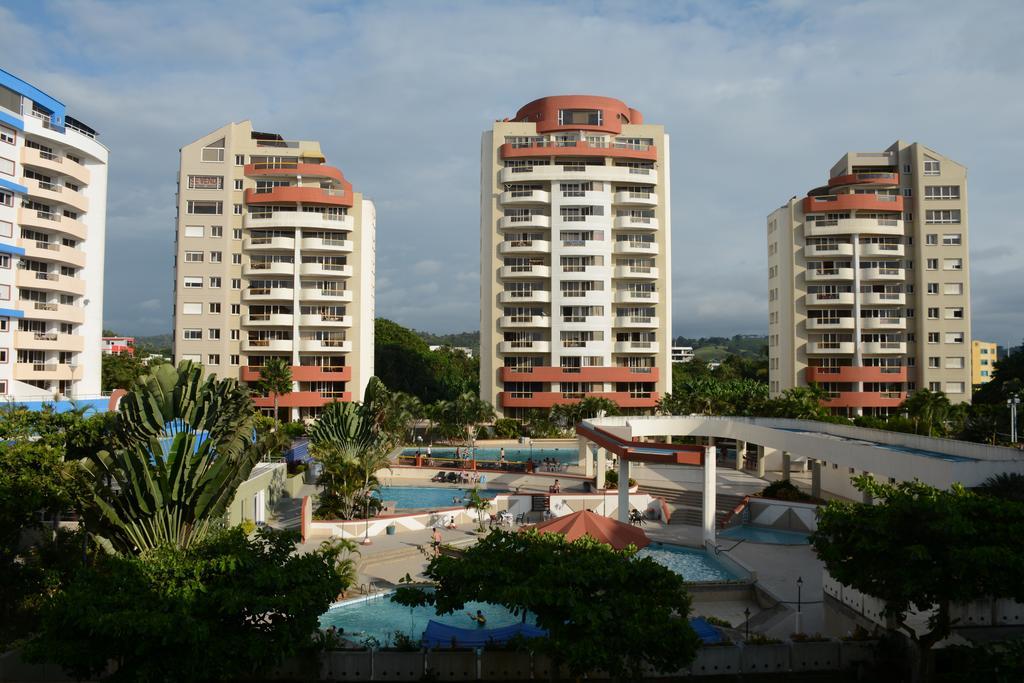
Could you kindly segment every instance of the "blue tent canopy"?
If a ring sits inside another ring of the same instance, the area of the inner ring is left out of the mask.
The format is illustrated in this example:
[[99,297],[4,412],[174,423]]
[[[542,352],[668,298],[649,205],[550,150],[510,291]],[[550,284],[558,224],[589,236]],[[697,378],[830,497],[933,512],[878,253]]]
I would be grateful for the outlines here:
[[481,628],[461,628],[430,620],[422,635],[422,643],[425,648],[451,647],[453,644],[458,647],[482,647],[491,642],[498,644],[504,644],[516,636],[527,638],[547,637],[547,631],[532,625],[520,623],[505,627],[489,629]]

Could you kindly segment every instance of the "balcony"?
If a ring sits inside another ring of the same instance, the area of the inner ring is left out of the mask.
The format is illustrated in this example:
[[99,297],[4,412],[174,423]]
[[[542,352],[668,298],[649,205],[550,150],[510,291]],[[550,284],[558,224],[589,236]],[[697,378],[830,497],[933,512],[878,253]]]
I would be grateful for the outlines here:
[[881,172],[863,172],[858,173],[843,175],[830,178],[828,182],[828,187],[852,186],[857,185],[862,186],[866,185],[871,186],[891,186],[899,184],[899,176],[897,173]]
[[865,293],[861,292],[859,298],[861,305],[905,305],[906,299],[906,295],[902,293],[880,292],[869,292]]
[[18,287],[80,295],[85,295],[86,283],[84,279],[62,275],[57,273],[32,271],[24,268],[19,268],[15,280]]
[[326,216],[320,212],[276,210],[268,213],[249,213],[244,217],[243,226],[248,229],[278,229],[305,228],[319,230],[353,231],[355,227],[354,216],[348,215]]
[[84,323],[85,317],[84,309],[73,305],[44,302],[35,302],[27,300],[18,301],[18,308],[24,311],[27,319],[79,323]]
[[614,270],[614,277],[621,279],[637,279],[651,280],[659,278],[659,268],[652,266],[637,266],[616,266]]
[[853,210],[902,212],[904,208],[903,196],[883,194],[839,194],[835,195],[809,196],[803,200],[803,210],[805,214],[809,214],[826,212],[830,213]]
[[18,208],[18,222],[24,227],[35,227],[66,234],[80,240],[85,240],[87,235],[86,225],[80,221],[66,217],[59,213],[42,211],[32,209]]
[[300,274],[304,276],[313,276],[329,278],[352,278],[353,270],[352,266],[345,264],[321,263],[300,263]]
[[248,353],[262,354],[273,352],[282,352],[291,353],[293,348],[293,340],[289,339],[243,339],[241,345],[241,351]]
[[615,402],[621,407],[628,408],[653,408],[659,399],[659,392],[592,392],[584,394],[556,392],[500,392],[498,398],[499,404],[505,408],[521,407],[526,408],[549,408],[558,404],[570,404],[579,402],[586,396],[606,398]]
[[854,318],[850,317],[830,317],[828,318],[807,318],[805,327],[809,330],[854,330]]
[[341,189],[327,189],[316,187],[280,186],[261,192],[251,189],[245,190],[245,202],[250,205],[258,204],[299,203],[352,207],[353,203],[352,193]]
[[618,143],[610,145],[597,145],[582,141],[574,141],[570,142],[545,140],[528,144],[506,143],[499,147],[499,155],[501,159],[568,156],[577,157],[605,157],[647,160],[657,160],[657,148],[652,145],[629,145]]
[[516,316],[501,316],[498,320],[498,326],[503,329],[514,328],[546,328],[550,326],[551,320],[550,316],[532,315],[518,315]]
[[299,293],[301,301],[313,301],[335,303],[344,303],[351,302],[353,298],[352,290],[312,288],[308,287],[302,287]]
[[898,342],[890,341],[888,342],[861,342],[861,349],[862,353],[870,355],[886,355],[899,354],[901,355],[906,353],[906,342]]
[[555,226],[566,229],[608,229],[610,222],[609,216],[600,215],[585,214],[568,213],[555,216]]
[[251,177],[293,177],[297,176],[327,178],[333,179],[343,184],[347,184],[340,169],[322,164],[277,161],[271,162],[252,163],[244,165],[244,175]]
[[85,267],[86,261],[85,253],[81,250],[65,246],[59,242],[47,242],[24,239],[19,239],[16,244],[25,249],[25,257],[36,260],[52,261],[81,268]]
[[528,216],[505,216],[500,218],[498,222],[498,227],[503,230],[536,227],[549,228],[551,224],[551,217],[546,215],[538,214],[532,214]]
[[[352,375],[352,366],[308,366],[304,365],[296,366],[290,366],[293,380],[301,382],[324,381],[351,381]],[[257,382],[261,380],[261,367],[253,366],[243,366],[240,372],[240,380],[246,382]]]
[[810,293],[806,294],[806,303],[808,306],[813,305],[836,306],[845,306],[854,304],[854,292],[829,292],[827,293]]
[[822,268],[820,269],[809,269],[805,271],[805,280],[812,282],[828,281],[847,280],[854,280],[854,272],[853,268]]
[[248,277],[289,276],[294,275],[294,263],[290,262],[250,262],[242,266],[242,275]]
[[827,342],[823,341],[813,342],[807,342],[807,354],[830,355],[852,355],[855,350],[854,342],[850,341],[846,342]]
[[352,253],[354,248],[353,242],[349,240],[317,238],[303,237],[301,240],[301,248],[305,251],[314,251],[338,253]]
[[340,316],[336,315],[305,314],[300,316],[299,325],[306,327],[319,327],[348,328],[352,326],[352,317],[347,315]]
[[91,176],[90,171],[83,165],[55,154],[31,147],[22,147],[21,160],[23,165],[66,176],[88,186]]
[[853,245],[850,243],[839,243],[835,244],[813,245],[815,244],[806,245],[805,250],[805,254],[808,258],[813,257],[846,256],[853,257]]
[[813,382],[822,383],[831,382],[836,383],[859,382],[884,382],[899,383],[906,382],[908,373],[906,367],[861,367],[846,366],[842,367],[806,367],[805,372],[805,378],[808,383]]
[[634,168],[622,166],[585,166],[569,164],[504,168],[499,173],[499,183],[519,183],[561,181],[585,181],[654,184],[658,183],[658,172],[653,169]]
[[28,195],[48,204],[53,203],[60,203],[71,207],[80,212],[88,212],[89,200],[81,193],[56,183],[51,183],[28,178],[22,178],[23,183],[28,189]]
[[833,392],[824,401],[824,405],[833,408],[853,407],[860,408],[866,407],[885,408],[898,408],[907,397],[906,392],[896,392]]
[[15,349],[65,351],[75,351],[80,352],[84,350],[84,337],[77,335],[48,332],[15,331],[14,336]]
[[498,345],[498,351],[504,354],[527,353],[550,353],[550,341],[534,340],[519,340],[517,341],[501,341]]
[[906,254],[904,245],[900,244],[872,243],[864,243],[860,245],[860,255],[864,257],[902,257]]
[[[285,408],[322,407],[332,402],[352,402],[352,392],[333,392],[329,393],[312,391],[293,391],[278,397],[278,407]],[[258,408],[273,408],[275,402],[272,396],[253,398],[254,405]]]
[[609,242],[601,240],[571,240],[567,239],[561,241],[562,250],[568,254],[575,255],[587,255],[608,250]]
[[511,266],[502,266],[499,270],[499,277],[503,279],[518,278],[549,278],[551,274],[551,268],[546,265],[515,265]]
[[512,304],[517,303],[547,303],[551,301],[551,292],[547,290],[535,290],[525,291],[507,290],[501,292],[498,297],[499,302]]
[[618,328],[643,328],[645,329],[656,328],[660,326],[660,318],[656,316],[620,316],[613,319],[613,327]]
[[658,196],[655,192],[635,191],[620,191],[613,194],[613,203],[617,205],[628,205],[652,207],[656,207],[658,203]]
[[299,352],[351,353],[352,349],[352,341],[337,338],[317,339],[300,339],[299,348]]
[[613,227],[619,229],[650,230],[655,230],[659,229],[659,223],[658,219],[654,217],[638,216],[615,216],[613,223]]
[[260,314],[250,314],[243,315],[241,321],[243,326],[250,327],[292,327],[294,318],[292,314],[275,313],[275,314],[264,313]]
[[613,253],[617,254],[638,255],[648,255],[652,256],[660,253],[660,245],[656,242],[647,242],[635,240],[623,240],[614,242]]
[[504,255],[529,254],[547,254],[551,252],[551,242],[544,240],[508,240],[498,243],[498,253]]
[[626,341],[622,342],[618,341],[614,343],[613,353],[630,353],[653,354],[659,352],[659,343],[655,341]]
[[255,303],[277,301],[286,301],[291,302],[294,297],[294,290],[291,288],[257,288],[251,287],[242,291],[242,301],[251,303]]
[[659,303],[660,297],[659,292],[620,289],[614,290],[613,301],[616,303],[636,303],[655,304]]
[[500,368],[501,382],[657,382],[660,377],[660,370],[656,367],[632,368],[615,366],[611,367],[562,367],[539,366],[523,368],[505,367]]
[[295,247],[295,241],[293,237],[284,237],[276,236],[274,237],[246,237],[243,241],[243,250],[248,251],[260,252],[269,251],[286,251],[293,252]]
[[77,366],[53,362],[51,363],[14,363],[14,379],[18,381],[28,381],[67,380],[82,379],[83,374]]
[[503,205],[512,205],[510,206],[537,204],[546,204],[550,203],[550,192],[543,190],[513,190],[502,192],[499,196],[499,203]]
[[905,329],[907,321],[905,317],[866,317],[861,319],[861,327],[865,330],[900,330]]
[[902,219],[852,218],[848,219],[833,219],[805,222],[805,235],[809,237],[820,237],[843,236],[858,234],[889,236],[902,236],[904,228]]
[[905,272],[903,268],[895,267],[889,268],[861,268],[861,280],[872,281],[903,281],[905,277]]

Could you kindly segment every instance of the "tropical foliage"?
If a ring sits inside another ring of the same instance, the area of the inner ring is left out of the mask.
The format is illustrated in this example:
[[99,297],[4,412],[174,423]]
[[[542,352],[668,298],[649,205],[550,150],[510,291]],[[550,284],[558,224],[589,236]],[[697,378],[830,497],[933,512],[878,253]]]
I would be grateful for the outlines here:
[[373,500],[371,493],[380,486],[375,474],[380,469],[388,466],[388,442],[375,425],[371,403],[335,403],[327,405],[310,432],[311,453],[321,464],[321,473],[317,483],[320,488],[315,513],[317,517],[327,519],[353,519],[359,511],[368,516]]
[[492,506],[492,501],[484,498],[480,496],[478,489],[475,486],[470,492],[465,503],[466,510],[472,510],[476,513],[478,524],[478,531],[484,532],[484,524],[483,515]]
[[168,544],[185,548],[202,539],[227,509],[239,484],[247,478],[256,462],[281,448],[279,440],[271,435],[256,438],[254,427],[255,412],[247,390],[231,379],[204,378],[200,366],[184,360],[177,369],[169,365],[159,365],[138,380],[132,391],[122,398],[111,436],[112,450],[102,450],[80,460],[91,488],[82,505],[87,528],[117,552],[136,553]]
[[694,658],[699,641],[686,620],[691,603],[682,577],[648,558],[636,558],[634,549],[617,551],[586,536],[570,543],[562,535],[495,530],[459,557],[440,556],[431,560],[424,574],[437,585],[433,593],[401,586],[394,599],[404,605],[433,603],[441,615],[459,611],[471,600],[502,605],[516,614],[533,613],[538,626],[547,630],[550,637],[530,641],[530,647],[565,666],[574,678],[595,670],[607,671],[613,678],[641,679],[640,667],[646,663],[661,671],[676,671]]
[[491,421],[494,417],[494,409],[489,403],[481,400],[475,393],[467,392],[458,396],[452,400],[440,401],[429,406],[427,413],[435,426],[436,433],[446,439],[468,442],[473,434],[472,428],[481,423]]
[[293,380],[290,364],[283,358],[277,357],[271,357],[266,360],[264,365],[260,370],[260,378],[256,384],[258,389],[261,393],[273,396],[273,413],[275,422],[279,420],[279,397],[292,392]]
[[[110,392],[117,389],[129,389],[137,379],[147,372],[147,363],[143,362],[144,354],[137,348],[134,353],[107,354],[102,355],[101,376],[101,387],[104,392]],[[162,359],[154,358],[146,362],[153,366],[166,363]]]
[[479,390],[479,360],[449,348],[442,348],[432,352],[427,343],[416,333],[389,320],[379,318],[375,322],[374,368],[378,376],[391,389],[412,395],[424,403],[453,400],[465,393],[477,394]]
[[178,682],[254,678],[305,647],[318,627],[318,619],[340,592],[355,582],[351,543],[340,540],[307,554],[295,554],[294,536],[263,529],[248,537],[238,527],[212,534],[186,548],[167,545],[145,551],[139,556],[111,555],[97,557],[95,565],[79,569],[64,590],[54,595],[45,606],[42,635],[27,648],[30,656],[58,663],[77,678],[96,678],[114,662],[110,681]]

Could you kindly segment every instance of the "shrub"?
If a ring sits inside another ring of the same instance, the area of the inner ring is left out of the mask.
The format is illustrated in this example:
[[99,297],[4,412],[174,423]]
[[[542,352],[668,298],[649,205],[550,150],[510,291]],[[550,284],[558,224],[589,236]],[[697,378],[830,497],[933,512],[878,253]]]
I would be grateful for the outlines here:
[[393,634],[393,649],[402,652],[415,652],[420,650],[420,642],[416,640],[408,634],[397,630]]
[[[605,489],[617,489],[619,480],[618,477],[618,471],[614,469],[608,469],[605,474]],[[636,479],[629,478],[627,486],[632,487],[637,485]]]
[[727,628],[732,628],[732,624],[728,621],[714,616],[706,616],[702,618],[704,618],[706,622],[712,625]]
[[518,439],[521,433],[521,426],[518,420],[507,418],[500,418],[494,422],[494,433],[497,438],[508,439]]
[[770,498],[780,500],[798,502],[812,502],[816,500],[812,497],[802,492],[788,479],[784,479],[772,483],[765,487],[760,493],[760,497]]
[[793,642],[825,642],[829,640],[829,638],[817,632],[812,635],[804,633],[794,633],[790,635],[790,640]]
[[779,644],[783,641],[758,633],[756,633],[745,639],[745,642],[749,644],[758,645]]
[[305,423],[301,421],[297,421],[293,422],[286,422],[281,425],[281,432],[290,439],[294,439],[306,436],[307,432]]

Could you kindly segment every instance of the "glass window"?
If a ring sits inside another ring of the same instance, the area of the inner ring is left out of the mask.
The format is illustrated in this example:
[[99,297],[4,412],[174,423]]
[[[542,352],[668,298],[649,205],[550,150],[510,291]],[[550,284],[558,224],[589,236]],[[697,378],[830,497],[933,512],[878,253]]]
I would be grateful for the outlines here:
[[224,176],[210,175],[188,175],[188,188],[202,190],[218,190],[223,189]]
[[224,162],[225,146],[225,142],[224,138],[217,141],[201,149],[201,160],[204,162]]
[[183,315],[197,315],[202,313],[202,303],[198,302],[184,302],[183,305]]

